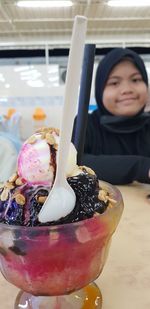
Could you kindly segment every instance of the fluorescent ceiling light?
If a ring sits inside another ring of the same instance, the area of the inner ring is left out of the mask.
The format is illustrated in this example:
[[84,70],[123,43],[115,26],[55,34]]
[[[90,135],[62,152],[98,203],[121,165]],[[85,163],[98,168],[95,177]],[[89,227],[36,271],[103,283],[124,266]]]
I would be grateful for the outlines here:
[[44,87],[44,84],[42,80],[38,80],[34,81],[33,80],[29,80],[28,82],[27,80],[27,85],[31,87],[39,87],[37,88],[41,87]]
[[150,6],[150,0],[109,0],[107,4],[110,6],[119,7],[135,7]]
[[52,1],[53,0],[44,0],[36,1],[38,0],[33,1],[35,0],[31,0],[23,1],[22,0],[17,2],[17,6],[22,7],[27,7],[31,8],[31,7],[35,8],[39,8],[39,7],[43,8],[52,7],[69,7],[73,5],[73,2],[68,0],[64,1],[59,0],[61,1],[56,0]]
[[8,98],[4,97],[5,98],[0,98],[0,102],[7,102],[8,100]]
[[27,71],[34,68],[34,66],[33,65],[27,66],[29,65],[21,66],[23,65],[19,66],[16,66],[14,69],[15,72],[22,72]]
[[0,82],[5,82],[5,78],[4,78],[3,74],[0,73]]
[[10,88],[10,84],[5,84],[5,88]]

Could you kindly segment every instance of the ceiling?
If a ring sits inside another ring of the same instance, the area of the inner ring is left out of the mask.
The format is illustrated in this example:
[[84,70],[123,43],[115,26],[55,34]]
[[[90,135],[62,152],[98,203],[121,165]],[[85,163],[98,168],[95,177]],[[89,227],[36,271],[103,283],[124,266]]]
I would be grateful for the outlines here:
[[38,48],[41,46],[48,46],[48,48],[61,47],[69,47],[73,23],[75,15],[83,15],[88,17],[88,26],[86,42],[89,43],[96,43],[99,48],[103,47],[126,46],[137,46],[150,47],[150,7],[118,8],[112,8],[107,5],[107,0],[73,0],[74,5],[71,7],[58,9],[46,8],[25,8],[17,7],[14,0],[0,0],[0,49],[29,48]]

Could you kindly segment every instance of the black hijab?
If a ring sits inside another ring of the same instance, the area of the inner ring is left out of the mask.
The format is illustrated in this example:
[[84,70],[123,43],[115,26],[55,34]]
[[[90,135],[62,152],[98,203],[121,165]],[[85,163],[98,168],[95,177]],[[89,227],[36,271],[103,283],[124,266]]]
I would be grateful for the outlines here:
[[120,62],[125,59],[130,59],[137,68],[141,74],[144,82],[148,88],[148,78],[146,70],[145,65],[141,57],[135,52],[129,49],[125,48],[115,48],[108,53],[102,60],[99,64],[97,70],[96,74],[95,87],[95,96],[98,107],[98,111],[101,125],[103,125],[107,130],[118,133],[126,133],[135,132],[141,129],[145,124],[150,121],[150,113],[145,113],[143,107],[137,115],[131,117],[123,116],[115,116],[110,113],[104,106],[102,101],[103,93],[106,83],[110,73],[114,67],[116,65]]

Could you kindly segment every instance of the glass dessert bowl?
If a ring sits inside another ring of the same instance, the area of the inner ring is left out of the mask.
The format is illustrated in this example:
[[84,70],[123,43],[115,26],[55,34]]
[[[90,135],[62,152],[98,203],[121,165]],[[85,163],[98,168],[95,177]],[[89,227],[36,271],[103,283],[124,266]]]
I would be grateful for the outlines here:
[[86,309],[101,308],[101,295],[98,286],[91,284],[101,273],[107,257],[111,238],[119,222],[123,209],[123,202],[121,194],[117,188],[104,182],[100,182],[101,186],[108,191],[112,199],[112,203],[103,214],[96,213],[92,218],[72,223],[49,226],[40,226],[30,227],[0,224],[0,259],[1,271],[4,277],[11,283],[22,290],[17,297],[14,308],[55,308],[53,309],[65,308]]

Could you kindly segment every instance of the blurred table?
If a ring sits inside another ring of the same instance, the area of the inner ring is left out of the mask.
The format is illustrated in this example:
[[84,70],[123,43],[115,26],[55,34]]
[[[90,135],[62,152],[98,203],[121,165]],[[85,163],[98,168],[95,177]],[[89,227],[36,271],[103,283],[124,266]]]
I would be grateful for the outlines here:
[[[109,254],[107,262],[101,275],[96,281],[101,290],[103,297],[103,305],[102,309],[150,309],[150,229],[150,202],[145,198],[150,192],[150,185],[144,185],[136,183],[129,186],[118,186],[123,196],[125,206],[122,218],[116,232],[113,236]],[[14,301],[18,291],[19,290],[10,284],[0,275],[0,289],[1,303],[0,308],[5,309],[13,309]]]
[[122,186],[118,187],[122,193],[125,207],[121,220],[116,232],[113,236],[109,256],[103,271],[97,282],[101,290],[103,297],[103,309],[150,309],[150,230],[150,202],[145,198],[150,192],[150,185],[144,185],[135,183],[129,186]]

